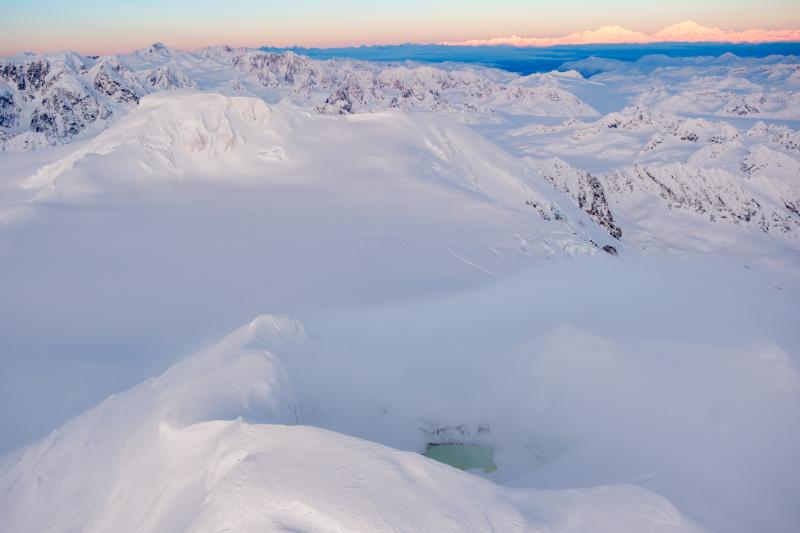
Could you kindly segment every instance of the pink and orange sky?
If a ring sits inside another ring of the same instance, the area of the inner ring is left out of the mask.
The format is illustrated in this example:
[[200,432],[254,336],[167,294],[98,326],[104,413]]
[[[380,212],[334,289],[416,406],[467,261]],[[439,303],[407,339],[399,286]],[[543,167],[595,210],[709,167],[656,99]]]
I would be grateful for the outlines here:
[[42,52],[69,49],[90,55],[129,51],[159,40],[177,48],[192,49],[222,43],[238,46],[339,46],[369,44],[426,43],[507,44],[540,46],[597,42],[662,42],[666,40],[753,41],[800,40],[800,3],[796,0],[677,0],[665,1],[627,0],[561,0],[557,2],[532,0],[405,0],[401,2],[354,0],[235,0],[219,1],[197,0],[118,0],[113,2],[98,0],[0,0],[4,31],[0,32],[0,56],[27,50]]

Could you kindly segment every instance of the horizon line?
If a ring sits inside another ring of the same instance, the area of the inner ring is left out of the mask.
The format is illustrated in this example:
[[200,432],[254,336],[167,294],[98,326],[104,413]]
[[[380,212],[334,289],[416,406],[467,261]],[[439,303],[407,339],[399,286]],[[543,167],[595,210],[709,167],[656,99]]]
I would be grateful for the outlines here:
[[[235,49],[324,50],[415,46],[426,47],[464,47],[475,48],[488,47],[535,48],[539,49],[576,46],[639,46],[680,44],[703,45],[748,45],[800,43],[800,30],[785,29],[779,30],[750,29],[742,30],[727,30],[703,26],[691,21],[684,21],[650,34],[630,30],[620,26],[603,26],[598,29],[572,33],[561,37],[522,37],[515,35],[500,37],[480,38],[457,41],[446,41],[385,43],[335,44],[326,46],[297,44],[287,45],[264,44],[252,46],[231,46],[225,43],[200,46],[168,46],[173,50],[195,52],[208,48],[227,46]],[[93,56],[122,55],[146,49],[163,42],[157,41],[148,45],[123,51],[99,53],[82,53],[70,48],[46,51],[19,50],[11,53],[0,53],[0,57],[14,57],[31,54],[36,56],[72,52],[88,57]]]

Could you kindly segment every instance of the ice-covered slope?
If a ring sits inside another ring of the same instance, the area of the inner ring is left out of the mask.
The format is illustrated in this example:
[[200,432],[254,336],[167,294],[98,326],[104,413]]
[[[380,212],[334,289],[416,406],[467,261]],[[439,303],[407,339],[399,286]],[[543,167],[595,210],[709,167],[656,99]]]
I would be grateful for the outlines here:
[[281,358],[291,355],[292,345],[304,341],[303,325],[285,317],[262,316],[210,349],[177,364],[163,375],[109,399],[61,428],[14,461],[6,461],[0,472],[0,515],[6,532],[169,532],[297,530],[310,531],[539,531],[543,532],[616,531],[688,532],[699,530],[663,498],[633,485],[558,491],[543,491],[505,488],[413,454],[316,428],[298,426],[296,397]]
[[16,151],[69,142],[96,133],[134,107],[141,97],[152,92],[177,89],[199,89],[259,97],[269,102],[297,106],[316,113],[341,114],[392,109],[446,112],[491,113],[497,111],[540,116],[596,115],[592,108],[555,83],[512,84],[515,75],[481,67],[442,68],[416,65],[386,65],[349,61],[316,61],[290,52],[274,53],[218,47],[191,53],[171,49],[157,43],[149,48],[120,56],[86,57],[72,52],[51,56],[20,55],[0,60],[0,150]]
[[[276,114],[262,101],[251,98],[231,98],[205,93],[187,93],[167,95],[163,94],[145,97],[139,106],[121,122],[100,134],[64,158],[43,167],[26,182],[25,186],[31,189],[53,187],[62,175],[74,170],[73,174],[80,174],[80,170],[74,167],[88,164],[94,157],[129,158],[131,166],[126,165],[102,178],[106,181],[112,181],[122,176],[133,176],[140,181],[175,176],[217,176],[222,180],[225,173],[245,173],[258,171],[263,174],[270,174],[270,163],[289,164],[285,151],[282,147],[293,127],[285,119],[293,113]],[[114,166],[118,161],[100,161],[107,166]]]

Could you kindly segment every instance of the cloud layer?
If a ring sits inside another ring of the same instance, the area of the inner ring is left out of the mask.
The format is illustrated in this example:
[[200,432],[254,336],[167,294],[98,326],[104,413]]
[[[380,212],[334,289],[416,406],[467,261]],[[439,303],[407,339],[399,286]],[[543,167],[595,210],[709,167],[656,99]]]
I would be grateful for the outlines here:
[[752,29],[740,31],[706,27],[691,21],[686,21],[668,27],[656,33],[648,34],[634,31],[618,26],[605,26],[596,30],[580,32],[561,37],[528,37],[512,36],[441,43],[448,45],[473,46],[498,45],[525,46],[541,47],[561,45],[600,44],[639,44],[673,42],[718,42],[741,43],[780,42],[800,41],[800,30],[774,30]]

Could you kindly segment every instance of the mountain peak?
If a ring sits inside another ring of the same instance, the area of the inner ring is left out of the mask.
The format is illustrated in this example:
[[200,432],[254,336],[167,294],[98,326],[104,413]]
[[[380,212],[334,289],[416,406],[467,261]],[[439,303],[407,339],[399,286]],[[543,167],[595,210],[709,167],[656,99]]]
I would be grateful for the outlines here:
[[685,21],[681,22],[674,25],[670,26],[671,28],[694,29],[699,29],[704,27],[699,24],[690,20]]

